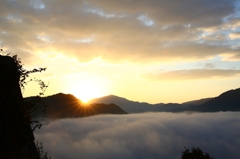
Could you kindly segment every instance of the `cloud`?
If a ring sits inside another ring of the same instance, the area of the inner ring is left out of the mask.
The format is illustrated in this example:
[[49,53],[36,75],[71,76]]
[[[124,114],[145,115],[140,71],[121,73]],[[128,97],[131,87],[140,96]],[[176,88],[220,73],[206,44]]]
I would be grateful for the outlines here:
[[204,68],[209,68],[210,69],[215,67],[214,64],[210,63],[206,63],[204,66]]
[[174,80],[185,80],[200,79],[219,78],[219,77],[228,78],[240,75],[240,70],[228,69],[229,70],[219,69],[206,69],[214,66],[210,64],[208,64],[204,67],[208,67],[204,69],[199,69],[183,70],[165,71],[164,72],[150,73],[146,74],[145,77],[152,80]]
[[199,0],[190,2],[186,0],[180,2],[176,0],[172,1],[162,0],[149,0],[151,1],[144,0],[140,2],[136,0],[130,2],[125,0],[125,1],[118,0],[113,2],[110,2],[106,0],[100,1],[92,0],[87,3],[103,8],[110,12],[125,12],[128,14],[135,14],[139,12],[143,12],[149,15],[155,21],[159,23],[164,23],[168,25],[177,23],[184,24],[191,24],[203,26],[208,25],[215,25],[221,23],[223,17],[235,13],[234,6],[235,0],[227,1],[222,0],[214,1],[209,1],[205,0],[201,1]]
[[[6,50],[19,53],[23,59],[30,61],[36,57],[34,52],[60,52],[68,56],[75,57],[84,62],[91,60],[97,57],[112,61],[122,61],[127,60],[137,62],[159,61],[194,58],[199,59],[222,54],[227,52],[233,55],[239,52],[239,48],[234,50],[231,46],[235,45],[230,41],[228,45],[221,45],[228,41],[227,36],[221,32],[226,24],[234,18],[230,15],[237,15],[236,0],[218,0],[214,1],[204,0],[190,1],[186,0],[182,1],[152,0],[148,1],[144,0],[140,2],[136,0],[131,1],[121,0],[111,1],[105,0],[97,1],[99,0],[79,1],[74,0],[68,1],[43,1],[39,0],[21,1],[14,1],[2,0],[0,8],[0,26],[2,30],[0,41]],[[216,27],[219,31],[205,39],[200,37],[205,33],[204,29],[210,29]],[[208,40],[219,41],[214,45],[210,45]],[[231,33],[233,28],[228,28],[227,32]],[[171,43],[171,47],[166,49],[165,46]],[[222,20],[230,16],[227,21]]]
[[222,159],[228,158],[235,159],[239,158],[239,152],[240,140],[238,140],[240,133],[239,122],[240,118],[238,112],[227,112],[223,113],[202,113],[192,114],[152,113],[141,114],[121,115],[112,115],[98,116],[86,118],[70,119],[57,120],[49,123],[49,125],[45,126],[41,129],[35,132],[35,137],[39,140],[43,142],[44,150],[48,152],[53,158],[58,159],[69,158],[73,159],[82,158],[94,159],[98,158],[107,159],[113,158],[120,159],[124,158],[133,159],[151,159],[162,158],[167,159],[180,158],[183,147],[185,146],[190,148],[194,146],[199,146],[202,150],[207,152],[215,158]]
[[231,33],[229,36],[230,38],[234,40],[235,39],[240,39],[240,32],[236,32],[238,33]]

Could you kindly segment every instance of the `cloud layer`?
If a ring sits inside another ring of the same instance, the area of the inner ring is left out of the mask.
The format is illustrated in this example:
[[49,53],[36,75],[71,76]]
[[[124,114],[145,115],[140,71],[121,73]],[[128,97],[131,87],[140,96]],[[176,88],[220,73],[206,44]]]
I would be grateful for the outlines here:
[[11,51],[16,51],[26,58],[33,58],[33,52],[63,52],[65,55],[77,57],[80,61],[86,61],[97,57],[101,57],[108,60],[119,61],[125,60],[136,61],[170,60],[183,59],[204,59],[218,55],[227,54],[235,59],[239,57],[240,50],[239,45],[240,40],[239,35],[240,24],[237,22],[239,18],[240,6],[237,0],[217,0],[213,1],[205,0],[197,0],[189,2],[188,0],[180,1],[176,0],[172,1],[162,0],[131,0],[133,1],[121,0],[112,1],[104,0],[97,0],[81,1],[71,0],[66,2],[62,0],[58,1],[50,0],[49,1],[37,0],[16,1],[2,0],[0,8],[0,27],[2,31],[0,41],[3,46]]
[[240,113],[226,112],[224,113],[183,114],[161,113],[131,114],[133,115],[114,115],[98,116],[86,118],[72,119],[66,119],[49,122],[51,123],[35,133],[35,137],[39,140],[43,142],[44,148],[54,159],[62,159],[66,158],[73,159],[83,158],[92,159],[98,159],[96,158],[107,159],[113,158],[120,159],[124,158],[133,159],[151,159],[162,158],[167,159],[180,158],[184,146],[188,147],[199,146],[202,150],[207,152],[216,159],[224,159],[228,158],[235,159],[239,158],[239,150],[240,142],[239,138],[240,134],[240,128],[239,124],[240,118]]
[[220,78],[227,78],[239,76],[240,72],[240,70],[236,70],[232,69],[233,70],[215,69],[194,69],[190,70],[179,70],[162,72],[154,73],[150,73],[144,76],[147,78],[153,80],[157,80],[162,81],[160,80],[167,81],[186,80],[201,79]]

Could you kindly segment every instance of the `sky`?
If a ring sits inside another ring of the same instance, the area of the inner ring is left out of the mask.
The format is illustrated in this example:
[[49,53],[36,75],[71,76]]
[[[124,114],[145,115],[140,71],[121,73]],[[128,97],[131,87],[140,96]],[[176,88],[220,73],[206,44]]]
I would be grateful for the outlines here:
[[[49,83],[49,87],[46,91],[45,95],[55,94],[60,92],[72,94],[84,101],[94,98],[112,94],[132,100],[153,103],[184,102],[204,98],[217,96],[223,92],[232,89],[239,88],[240,76],[240,0],[234,0],[133,0],[41,0],[1,0],[0,11],[0,45],[3,50],[2,54],[17,54],[21,59],[26,69],[44,67],[48,69],[44,72],[33,76]],[[29,83],[23,92],[24,97],[37,95],[39,91],[36,83]]]
[[235,159],[239,159],[240,152],[239,151],[240,142],[239,138],[240,134],[240,128],[239,124],[240,116],[239,112],[219,112],[217,113],[199,113],[193,114],[175,113],[147,113],[139,114],[117,115],[100,115],[86,118],[66,119],[52,121],[47,125],[43,126],[40,130],[35,130],[35,139],[42,142],[44,151],[48,153],[53,159],[77,159],[81,158],[94,159],[121,159],[125,158],[130,159],[154,159],[158,158],[171,159],[176,159],[181,158],[181,152],[185,148],[200,147],[205,152],[209,153],[212,158],[219,159],[224,159],[228,158]]

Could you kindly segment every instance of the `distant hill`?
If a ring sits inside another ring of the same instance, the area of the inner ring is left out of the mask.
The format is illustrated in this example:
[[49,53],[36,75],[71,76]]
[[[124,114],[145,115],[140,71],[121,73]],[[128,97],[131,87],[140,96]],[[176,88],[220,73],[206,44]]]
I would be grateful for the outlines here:
[[157,112],[164,112],[168,111],[172,109],[180,108],[184,108],[188,106],[189,105],[185,105],[176,103],[166,103],[168,104],[163,104],[160,106],[159,106],[152,111]]
[[180,108],[169,110],[172,112],[191,111],[204,112],[208,112],[227,111],[240,111],[240,88],[236,89],[227,91],[223,93],[217,97],[211,99],[200,105],[190,106],[186,108]]
[[152,110],[153,110],[157,107],[154,105],[152,105],[148,103],[142,103],[134,101],[131,101],[124,98],[113,95],[108,95],[110,96],[106,96],[98,98],[93,99],[88,102],[91,103],[103,103],[107,104],[114,103],[120,107],[124,110],[129,113],[135,113],[144,112]]
[[[83,117],[101,114],[127,114],[126,112],[116,105],[114,104],[84,104],[78,99],[74,96],[70,94],[66,94],[61,93],[50,96],[44,97],[43,96],[42,101],[48,106],[46,112],[45,116],[47,117],[54,118],[70,118]],[[38,109],[32,115],[35,117],[44,116],[43,111]],[[26,100],[30,100],[34,98],[35,97],[30,97],[25,99]]]
[[182,105],[190,105],[188,106],[200,105],[214,98],[202,98],[204,99],[195,100],[182,103]]
[[[90,105],[86,106],[78,99],[74,96],[70,94],[65,94],[61,93],[54,95],[42,98],[42,99],[48,106],[46,113],[46,117],[59,118],[69,118],[82,117],[100,114],[123,114],[132,113],[155,112],[181,112],[185,111],[202,112],[232,111],[240,111],[240,88],[228,91],[223,93],[217,97],[213,98],[206,98],[198,100],[191,101],[185,102],[181,104],[175,103],[169,103],[165,104],[163,103],[155,104],[151,104],[143,102],[131,101],[127,99],[113,95],[93,99],[89,101]],[[37,110],[32,116],[38,117],[43,115],[41,110]],[[30,97],[25,100],[30,100],[34,97]]]
[[88,102],[93,103],[106,103],[104,104],[114,103],[120,107],[124,110],[129,113],[134,113],[151,112],[162,112],[167,111],[174,108],[182,108],[187,107],[186,105],[182,105],[177,103],[170,103],[166,104],[162,103],[156,104],[151,104],[143,102],[131,101],[124,98],[113,95],[108,95],[110,96],[106,96],[98,98],[93,99]]

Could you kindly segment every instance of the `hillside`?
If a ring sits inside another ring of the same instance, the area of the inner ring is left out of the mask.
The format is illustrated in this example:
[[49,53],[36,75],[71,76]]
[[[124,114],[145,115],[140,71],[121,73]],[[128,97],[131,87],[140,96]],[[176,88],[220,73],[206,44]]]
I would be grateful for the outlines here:
[[[83,117],[101,114],[127,114],[126,112],[116,105],[114,104],[84,104],[78,99],[74,96],[70,94],[66,94],[60,93],[55,95],[44,97],[43,96],[42,100],[48,106],[46,112],[45,116],[47,117],[54,118],[70,118]],[[42,110],[37,110],[36,112],[32,114],[35,117],[43,116],[44,115]],[[30,100],[35,97],[31,97],[24,99],[26,100]]]
[[190,106],[186,108],[182,109],[175,109],[169,110],[173,112],[190,111],[205,112],[209,112],[226,111],[240,111],[240,88],[236,89],[227,91],[214,98],[211,99],[200,105],[194,106]]
[[162,103],[156,104],[150,104],[145,102],[141,102],[133,101],[120,97],[114,95],[111,95],[107,96],[93,99],[89,102],[92,103],[106,103],[104,104],[114,103],[120,107],[124,110],[129,113],[135,113],[152,112],[162,112],[167,111],[174,108],[180,108],[187,107],[187,105],[183,105],[176,103],[170,103],[166,104]]
[[202,99],[197,100],[189,101],[182,103],[182,105],[187,105],[191,106],[196,105],[200,105],[214,98],[204,98]]
[[138,113],[152,111],[158,107],[156,106],[159,106],[163,104],[154,105],[147,103],[143,102],[131,101],[124,98],[113,95],[108,95],[110,96],[106,96],[98,98],[93,99],[88,102],[93,103],[103,103],[107,104],[114,103],[120,107],[124,110],[129,113]]

